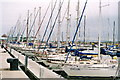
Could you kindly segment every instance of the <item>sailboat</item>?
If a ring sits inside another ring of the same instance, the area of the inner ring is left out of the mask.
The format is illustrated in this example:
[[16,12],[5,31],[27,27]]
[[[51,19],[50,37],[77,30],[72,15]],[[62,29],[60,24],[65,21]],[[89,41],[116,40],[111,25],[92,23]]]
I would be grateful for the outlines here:
[[109,64],[103,64],[89,63],[84,64],[80,63],[82,64],[78,63],[80,64],[71,65],[67,65],[63,67],[63,69],[67,74],[68,76],[77,77],[114,77],[118,75],[119,74],[115,72],[117,72],[117,67],[114,63],[114,66],[113,64],[107,65]]
[[[112,63],[112,58],[110,59],[105,59],[109,61],[105,62],[107,63],[103,62],[106,60],[104,59],[100,59],[100,55],[99,57],[100,54],[98,54],[98,56],[99,58],[95,60],[95,59],[88,60],[84,60],[83,62],[83,60],[72,62],[74,61],[66,63],[63,67],[62,67],[65,72],[66,72],[68,76],[75,77],[113,77],[118,76],[118,71],[117,73],[118,67],[118,63]],[[99,39],[99,43],[100,45],[100,41]]]
[[[98,50],[98,59],[96,60],[90,59],[92,60],[84,60],[83,62],[83,60],[68,62],[66,58],[66,62],[63,67],[62,67],[65,72],[65,74],[66,72],[68,76],[77,77],[118,77],[119,75],[119,65],[118,67],[119,60],[118,63],[111,63],[112,59],[107,59],[106,57],[106,60],[109,60],[105,62],[105,59],[101,59],[100,48],[100,33],[98,39],[99,40],[98,43],[99,41],[98,47],[99,45]],[[80,20],[79,23],[78,28],[80,24]],[[76,37],[76,34],[73,36]],[[83,8],[83,12],[84,14],[84,10]],[[77,33],[77,29],[78,29],[77,27],[76,31]],[[73,42],[74,44],[74,40],[73,38]],[[101,0],[100,3],[101,5]],[[87,4],[87,1],[86,2]],[[82,15],[81,16],[82,18]],[[69,56],[69,53],[68,54]]]

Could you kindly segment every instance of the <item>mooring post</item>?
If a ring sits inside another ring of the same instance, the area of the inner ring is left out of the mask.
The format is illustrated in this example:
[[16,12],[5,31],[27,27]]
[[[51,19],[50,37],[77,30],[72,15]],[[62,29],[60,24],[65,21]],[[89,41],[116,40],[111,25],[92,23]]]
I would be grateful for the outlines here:
[[10,48],[10,54],[12,51],[11,46]]
[[29,56],[25,55],[25,71],[26,71],[28,63],[28,57]]

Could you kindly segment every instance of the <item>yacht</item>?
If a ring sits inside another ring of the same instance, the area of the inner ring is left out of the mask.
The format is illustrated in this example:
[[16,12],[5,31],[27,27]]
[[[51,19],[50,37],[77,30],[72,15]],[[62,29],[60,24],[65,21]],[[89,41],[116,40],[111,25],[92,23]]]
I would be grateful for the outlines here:
[[62,67],[65,72],[66,72],[68,76],[75,77],[113,77],[118,76],[118,71],[117,73],[118,69],[118,65],[115,64],[117,63],[111,64],[97,62],[93,62],[89,61],[90,62],[83,61],[83,62],[68,64],[69,65],[65,65]]

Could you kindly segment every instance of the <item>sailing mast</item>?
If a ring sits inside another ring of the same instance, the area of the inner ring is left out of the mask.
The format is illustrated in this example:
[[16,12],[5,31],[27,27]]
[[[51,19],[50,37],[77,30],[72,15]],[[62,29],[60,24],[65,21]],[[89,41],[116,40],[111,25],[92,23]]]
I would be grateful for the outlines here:
[[14,41],[14,35],[17,28],[17,26],[19,23],[19,18],[21,17],[19,17],[13,30],[11,37],[12,40],[10,41]]
[[[80,17],[79,22],[74,35],[72,42],[72,46],[70,46],[70,48],[71,50],[75,41],[76,36],[79,28],[81,26],[81,22],[86,8],[88,0],[86,0],[82,13]],[[68,59],[68,57],[70,53],[71,52],[68,52],[65,62],[66,63]]]
[[9,43],[11,40],[11,36],[13,28],[12,26],[10,30],[11,31],[9,31],[7,39],[7,43]]
[[[39,7],[39,18],[38,27],[39,29],[39,24],[41,28],[40,22],[41,24],[41,7]],[[40,40],[39,40],[40,36],[40,32],[39,31],[38,35],[39,44],[40,42]],[[36,37],[38,36],[35,37],[33,38],[36,38]],[[34,39],[34,40],[35,40],[36,39]]]
[[29,20],[29,9],[28,11],[27,18],[27,22],[26,29],[27,27],[26,32],[26,43],[28,43],[28,32]]
[[67,44],[70,40],[68,39],[70,39],[69,32],[69,25],[70,21],[69,16],[70,15],[69,12],[70,4],[70,0],[68,0],[68,4],[67,15],[67,27],[66,34],[66,38]]
[[[57,46],[59,49],[60,45],[60,33],[61,23],[61,10],[60,9],[61,5],[61,0],[59,0],[59,6],[58,10],[59,14],[58,19],[58,36],[57,34],[58,40],[57,38],[58,46]],[[60,10],[60,11],[59,11],[59,10]]]
[[22,24],[23,28],[23,33],[22,31],[21,36],[20,39],[21,37],[20,41],[23,42],[23,36],[26,29],[25,24],[26,20],[23,20],[23,26]]
[[[29,26],[33,25],[32,24],[32,13],[30,13],[29,18]],[[28,37],[31,37],[29,35],[28,33]],[[31,41],[31,38],[30,39]]]
[[86,27],[85,29],[86,25],[86,16],[84,16],[84,41],[83,41],[85,45],[86,40],[85,38],[86,36],[86,32],[85,34]]
[[102,7],[110,6],[108,5],[110,4],[105,5],[101,5],[101,0],[99,0],[99,30],[100,28],[98,35],[99,39],[98,40],[98,58],[100,61],[100,46],[101,40],[100,42],[101,38],[101,33],[102,21]]
[[[49,20],[45,29],[45,31],[42,38],[42,43],[44,40],[45,36],[47,32],[48,27],[50,23],[51,19],[52,16],[56,6],[57,0],[56,0],[54,6],[52,10],[52,14],[50,15]],[[52,31],[52,28],[51,29]]]
[[[35,33],[36,29],[35,24],[35,20],[37,17],[38,14],[38,28],[42,26],[40,25],[41,23],[41,8],[40,6],[38,10],[36,14],[36,8],[34,8],[34,23],[33,28],[34,26],[33,35],[33,42],[34,44],[37,38],[38,37],[39,39],[40,35],[39,32],[37,32],[38,36],[36,34]],[[40,42],[40,41],[41,40],[37,41]],[[31,24],[31,26],[32,26],[32,25]]]
[[101,7],[102,9],[101,4],[101,0],[99,0],[99,30],[100,28],[98,35],[98,60],[102,59],[100,57],[100,49],[101,37],[101,28],[100,30],[101,24]]
[[[35,39],[38,34],[40,30],[41,27],[44,20],[46,16],[46,15],[50,6],[50,4],[48,5],[47,10],[46,10],[44,15],[41,21],[40,22],[39,26],[38,26],[37,32],[35,33]],[[40,9],[41,10],[41,9]],[[41,11],[40,12],[41,12]],[[40,39],[39,40],[40,40]]]
[[115,20],[113,23],[113,47],[115,44]]
[[[50,26],[50,31],[52,29],[52,25],[53,21],[52,22],[52,17],[53,11],[52,13],[53,7],[53,0],[51,0],[51,15]],[[51,37],[50,40],[51,41],[52,41]]]
[[62,43],[63,41],[63,31],[61,37],[62,39]]
[[[77,12],[77,16],[76,25],[77,27],[78,23],[80,14],[79,6],[80,8],[80,1],[78,0],[77,7],[77,11],[76,9]],[[80,29],[79,27],[79,31],[76,36],[76,41],[78,41],[78,36],[80,39]],[[78,35],[78,33],[79,33],[79,34]]]
[[21,16],[19,22],[17,26],[18,26],[17,29],[17,33],[18,31],[16,38],[16,42],[19,42],[20,40],[21,27],[20,28],[21,24]]
[[[32,37],[36,36],[35,35],[36,24],[35,26],[36,21],[35,20],[33,27],[33,36]],[[36,6],[34,9],[34,20],[36,17]],[[30,36],[30,35],[29,34],[29,36]]]
[[108,17],[108,19],[108,43],[109,41],[109,33],[110,21]]

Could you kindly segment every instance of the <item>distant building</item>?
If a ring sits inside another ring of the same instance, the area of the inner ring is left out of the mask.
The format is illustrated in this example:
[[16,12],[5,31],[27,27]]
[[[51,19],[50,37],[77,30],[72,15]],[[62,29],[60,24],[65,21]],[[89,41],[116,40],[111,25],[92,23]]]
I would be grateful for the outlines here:
[[118,41],[120,44],[120,0],[118,3]]

